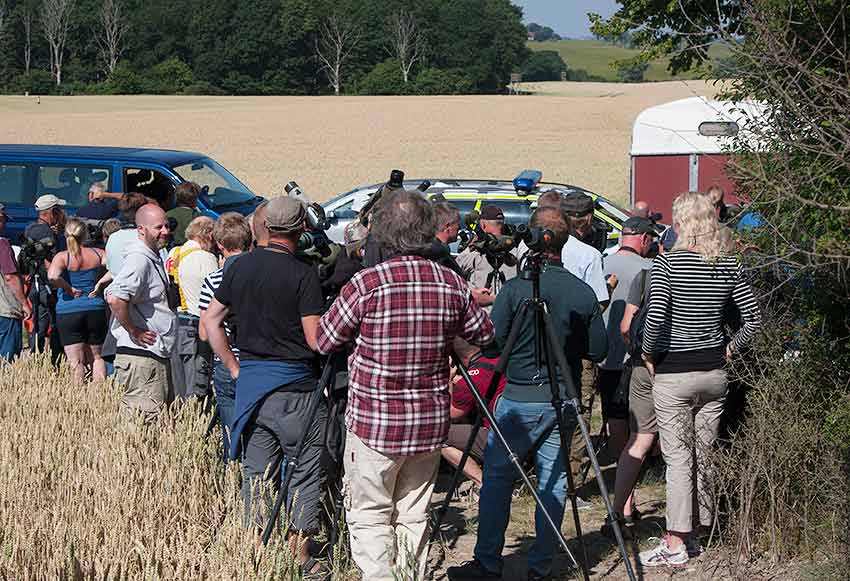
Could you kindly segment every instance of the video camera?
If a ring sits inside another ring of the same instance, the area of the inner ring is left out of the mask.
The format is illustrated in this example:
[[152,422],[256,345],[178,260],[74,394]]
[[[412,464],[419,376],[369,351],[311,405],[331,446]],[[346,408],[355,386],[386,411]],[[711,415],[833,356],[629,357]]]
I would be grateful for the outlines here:
[[37,274],[46,280],[46,274],[45,261],[51,260],[53,256],[55,243],[52,239],[48,238],[37,240],[23,237],[21,248],[18,259],[22,275],[35,275]]
[[289,196],[300,200],[305,206],[308,229],[299,237],[298,250],[299,254],[316,255],[325,258],[331,255],[330,241],[325,232],[330,226],[325,214],[324,208],[316,202],[310,202],[298,184],[294,181],[290,181],[284,187],[285,193]]
[[530,227],[524,224],[520,224],[516,229],[516,239],[525,243],[531,253],[538,254],[545,250],[545,246],[551,242],[555,235],[553,231],[549,229],[544,229],[537,227]]

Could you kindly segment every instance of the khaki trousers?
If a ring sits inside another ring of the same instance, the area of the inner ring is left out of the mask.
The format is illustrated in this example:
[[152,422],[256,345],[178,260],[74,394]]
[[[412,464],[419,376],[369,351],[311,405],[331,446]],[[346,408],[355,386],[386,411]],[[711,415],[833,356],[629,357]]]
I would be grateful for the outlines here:
[[170,375],[168,362],[152,358],[125,354],[117,354],[114,362],[116,383],[125,390],[120,403],[120,410],[123,415],[129,418],[140,411],[146,423],[155,420],[161,412],[165,404],[167,395],[170,390]]
[[[711,525],[713,516],[713,503],[706,457],[715,441],[727,391],[727,374],[723,369],[713,371],[658,374],[654,377],[653,394],[662,454],[667,466],[666,479],[667,507],[667,530],[682,533],[691,532],[694,514],[694,499],[698,501],[699,523],[705,526]],[[696,490],[694,480],[694,456],[696,456]]]
[[440,450],[412,456],[387,456],[369,448],[354,433],[347,433],[344,462],[344,488],[346,515],[350,538],[352,557],[361,570],[363,581],[424,580],[428,551],[428,509],[436,478],[440,457]]

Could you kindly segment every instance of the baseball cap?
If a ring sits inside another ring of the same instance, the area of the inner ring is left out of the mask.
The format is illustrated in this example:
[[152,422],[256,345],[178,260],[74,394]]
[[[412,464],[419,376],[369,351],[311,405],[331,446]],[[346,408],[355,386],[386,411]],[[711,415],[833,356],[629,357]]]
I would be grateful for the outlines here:
[[565,196],[562,202],[562,209],[565,214],[575,217],[581,217],[593,212],[594,208],[594,202],[592,198],[586,194],[574,192]]
[[35,203],[35,209],[39,212],[46,211],[57,206],[65,206],[67,202],[63,199],[59,198],[52,194],[45,194],[38,198]]
[[504,214],[502,210],[497,206],[493,205],[485,205],[481,210],[479,218],[483,220],[493,220],[504,221]]
[[672,227],[668,227],[664,232],[661,237],[661,244],[666,251],[670,251],[675,245],[677,241],[678,237],[677,233]]
[[654,227],[653,222],[647,218],[635,216],[628,219],[623,223],[622,232],[623,236],[630,235],[635,235],[648,234],[652,236],[658,236],[658,234]]
[[306,218],[306,211],[302,202],[295,198],[287,196],[281,196],[271,200],[266,207],[266,224],[269,229],[278,232],[292,232],[300,229],[303,225]]
[[7,217],[8,217],[8,215],[5,211],[5,206],[2,204],[0,204],[0,215]]

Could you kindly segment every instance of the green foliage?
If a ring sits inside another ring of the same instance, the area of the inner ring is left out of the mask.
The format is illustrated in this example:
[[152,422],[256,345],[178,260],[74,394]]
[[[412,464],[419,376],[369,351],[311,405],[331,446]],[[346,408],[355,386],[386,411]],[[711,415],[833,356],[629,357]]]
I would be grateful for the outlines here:
[[654,0],[618,0],[620,7],[613,16],[606,20],[597,14],[589,14],[592,25],[591,30],[597,37],[611,40],[624,38],[627,34],[631,46],[640,49],[640,53],[631,59],[629,63],[648,62],[663,56],[669,56],[669,69],[673,74],[690,70],[697,65],[710,62],[709,50],[713,42],[724,36],[724,31],[733,31],[737,34],[746,34],[745,23],[742,18],[742,2],[738,0],[682,0],[674,2],[658,2]]
[[194,79],[191,68],[177,57],[172,57],[154,66],[151,70],[147,89],[151,92],[156,93],[172,94],[181,92],[188,86],[192,84]]
[[617,68],[617,75],[620,81],[630,83],[643,82],[645,73],[649,65],[645,62],[625,62],[619,64]]
[[433,68],[429,68],[421,71],[417,76],[415,80],[415,89],[416,93],[423,95],[458,94],[464,94],[472,92],[472,82],[462,69],[444,70]]
[[[508,0],[262,0],[247,3],[228,0],[124,0],[127,30],[123,40],[122,69],[105,80],[104,63],[98,54],[99,14],[102,0],[77,0],[67,44],[63,82],[71,86],[50,91],[90,91],[177,93],[185,91],[224,92],[228,94],[319,94],[328,92],[327,76],[321,72],[315,51],[321,35],[321,24],[333,15],[360,31],[359,41],[344,65],[345,90],[357,92],[364,77],[370,92],[387,93],[392,87],[377,87],[372,71],[387,58],[392,36],[388,26],[392,15],[401,9],[413,15],[428,48],[427,59],[418,62],[412,74],[431,68],[444,72],[428,74],[426,91],[504,91],[511,73],[525,60],[527,31],[521,20],[521,11]],[[13,1],[9,32],[0,42],[0,88],[17,91],[23,71],[24,35],[22,15],[29,9],[33,16],[31,70],[49,69],[49,57],[39,22],[40,1],[36,0]],[[411,93],[415,88],[395,86],[399,93]]]
[[528,58],[522,66],[523,81],[554,81],[561,80],[561,73],[567,71],[567,65],[556,51],[537,51],[530,54]]
[[144,92],[145,88],[145,83],[141,76],[131,69],[129,64],[121,62],[117,65],[105,84],[104,91],[109,94],[139,94]]
[[30,94],[43,95],[54,93],[55,88],[55,81],[52,75],[47,71],[39,69],[32,69],[29,74],[21,74],[14,79],[12,87],[13,92],[20,93],[30,92]]
[[527,27],[528,32],[533,33],[535,42],[555,41],[561,40],[561,36],[554,32],[552,28],[535,23],[530,23]]
[[357,90],[360,95],[382,95],[405,94],[410,88],[405,86],[402,72],[398,61],[394,59],[388,59],[377,65],[357,83]]

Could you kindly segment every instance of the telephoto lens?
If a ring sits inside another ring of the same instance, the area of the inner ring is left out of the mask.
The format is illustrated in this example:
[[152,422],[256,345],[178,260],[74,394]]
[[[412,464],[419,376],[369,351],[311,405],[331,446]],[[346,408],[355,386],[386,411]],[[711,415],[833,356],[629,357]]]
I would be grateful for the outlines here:
[[403,188],[403,184],[405,175],[402,170],[395,169],[391,171],[389,181],[387,182],[387,186],[392,189],[399,189]]
[[303,191],[298,184],[294,181],[289,181],[284,187],[285,193],[290,196],[298,198],[303,198],[304,194]]

